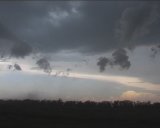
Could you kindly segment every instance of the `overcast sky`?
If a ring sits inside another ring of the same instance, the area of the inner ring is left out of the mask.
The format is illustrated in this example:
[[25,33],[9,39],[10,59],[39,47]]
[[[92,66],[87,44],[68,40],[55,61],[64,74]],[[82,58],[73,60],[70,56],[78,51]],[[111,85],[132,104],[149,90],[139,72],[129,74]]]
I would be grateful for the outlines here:
[[97,101],[108,100],[134,100],[146,101],[150,100],[153,102],[160,101],[160,70],[159,66],[160,62],[160,2],[156,1],[151,2],[147,1],[74,1],[50,1],[46,2],[42,1],[17,1],[11,2],[0,1],[0,99],[23,99],[27,98],[36,99],[47,99],[80,100],[84,101],[89,100]]

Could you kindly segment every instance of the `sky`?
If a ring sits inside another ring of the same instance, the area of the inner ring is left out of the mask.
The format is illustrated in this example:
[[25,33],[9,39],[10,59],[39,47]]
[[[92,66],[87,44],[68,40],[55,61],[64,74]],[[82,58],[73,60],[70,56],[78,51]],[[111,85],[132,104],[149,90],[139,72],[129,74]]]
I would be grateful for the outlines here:
[[156,1],[69,1],[0,1],[0,99],[45,99],[54,100],[58,99],[67,100],[76,100],[85,101],[89,100],[96,101],[101,101],[126,100],[160,102],[160,67],[159,69],[160,60],[160,2]]

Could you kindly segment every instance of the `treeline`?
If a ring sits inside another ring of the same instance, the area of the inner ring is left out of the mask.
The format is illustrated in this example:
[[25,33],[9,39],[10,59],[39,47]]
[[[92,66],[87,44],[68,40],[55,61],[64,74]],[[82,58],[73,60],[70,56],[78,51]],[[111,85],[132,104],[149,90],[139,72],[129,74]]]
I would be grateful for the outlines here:
[[0,127],[19,127],[23,128],[27,127],[28,128],[37,127],[41,128],[56,127],[62,128],[63,127],[72,128],[70,127],[85,128],[91,127],[93,128],[98,127],[102,128],[111,127],[142,127],[140,128],[147,127],[160,127],[159,120],[160,122],[160,103],[141,102],[123,101],[116,101],[112,102],[108,101],[99,102],[85,101],[87,102],[75,101],[68,101],[64,102],[60,100],[51,101],[47,100],[0,100]]

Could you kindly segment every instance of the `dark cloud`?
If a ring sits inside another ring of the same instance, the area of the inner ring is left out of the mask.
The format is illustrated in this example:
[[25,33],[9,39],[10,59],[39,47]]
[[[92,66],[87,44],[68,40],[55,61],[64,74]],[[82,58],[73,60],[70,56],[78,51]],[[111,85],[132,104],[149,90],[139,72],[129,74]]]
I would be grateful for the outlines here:
[[52,72],[52,68],[51,68],[50,64],[47,59],[43,58],[39,59],[36,63],[39,67],[39,68],[43,69],[43,71],[50,74]]
[[14,64],[14,69],[18,71],[21,71],[22,69],[19,64]]
[[12,65],[8,65],[8,69],[11,70],[16,71],[14,70],[21,71],[22,71],[22,69],[20,65],[16,63],[17,64]]
[[18,38],[4,26],[5,25],[0,24],[0,43],[1,49],[0,47],[1,53],[0,51],[1,56],[4,56],[2,57],[9,55],[7,56],[20,57],[24,57],[28,55],[32,52],[32,50],[31,46],[30,46],[26,43],[23,41],[22,41]]
[[13,35],[1,22],[0,24],[0,38],[7,39],[12,40],[10,39],[15,39],[15,35],[14,37]]
[[149,17],[150,19],[152,9],[151,6],[147,6],[142,7],[134,7],[125,9],[125,10],[122,14],[122,16],[120,20],[120,26],[119,31],[118,31],[120,35],[119,35],[122,40],[125,41],[129,41],[133,38],[135,34],[140,33],[141,29],[143,29],[143,27],[147,24]]
[[108,58],[104,57],[99,58],[99,62],[98,60],[97,64],[99,67],[101,72],[105,71],[106,66],[109,65],[112,67],[115,66],[120,66],[122,70],[123,69],[129,69],[131,65],[130,61],[129,60],[129,56],[127,54],[126,50],[121,48],[122,49],[119,49],[115,50],[112,54],[112,58]]
[[147,45],[152,43],[151,41],[159,39],[157,35],[155,38],[155,31],[156,33],[157,29],[153,27],[155,27],[155,23],[158,28],[160,27],[159,17],[160,13],[159,12],[160,10],[158,9],[160,4],[156,2],[148,2],[144,3],[140,3],[139,5],[132,7],[127,7],[123,12],[119,21],[119,25],[116,30],[117,38],[118,36],[118,41],[121,41],[122,44],[128,47],[133,47],[139,45]]
[[129,60],[129,55],[128,57],[127,53],[125,49],[119,49],[115,51],[114,51],[112,55],[113,59],[112,63],[110,64],[114,65],[118,65],[123,69],[128,69],[131,65],[130,61]]
[[16,43],[16,45],[15,43],[11,49],[11,56],[18,57],[24,57],[28,55],[32,52],[32,48],[26,43]]
[[[55,52],[61,50],[70,50],[77,49],[83,53],[91,53],[104,52],[122,47],[130,47],[140,45],[154,44],[155,41],[159,41],[160,25],[160,20],[159,16],[160,12],[159,7],[160,3],[156,1],[157,2],[149,2],[145,1],[137,2],[130,2],[124,1],[122,2],[101,1],[87,2],[83,1],[71,2],[73,1],[65,2],[58,2],[54,1],[46,2],[31,2],[26,2],[6,3],[0,4],[0,21],[6,25],[9,29],[13,31],[16,36],[21,40],[26,40],[27,44],[31,46],[34,49],[38,49],[39,52]],[[14,52],[14,56],[21,55],[23,56],[28,55],[31,49],[27,46],[26,51],[22,52],[24,50],[15,50],[17,47],[21,49],[25,48],[25,43],[24,46],[16,46],[12,48]],[[6,38],[7,32],[1,34]],[[117,39],[114,35],[116,35]]]
[[[122,9],[116,10],[118,4],[101,2],[91,2],[93,3],[85,2],[45,2],[39,3],[33,2],[35,3],[28,2],[28,4],[18,3],[11,6],[13,4],[4,4],[0,10],[0,16],[4,17],[6,18],[1,19],[9,28],[17,33],[17,36],[26,40],[30,43],[31,46],[35,47],[41,52],[55,52],[59,50],[68,49],[79,49],[84,52],[101,52],[111,48],[114,44],[110,44],[111,40],[113,42],[112,36],[113,34],[113,30],[114,24],[117,18],[117,12],[120,16]],[[15,13],[14,17],[8,15],[12,14]],[[115,14],[111,14],[113,8]],[[16,22],[10,22],[14,20]]]
[[98,67],[99,65],[100,71],[101,72],[105,71],[105,69],[108,63],[109,65],[110,61],[109,59],[105,57],[103,57],[99,58],[99,61],[97,63]]

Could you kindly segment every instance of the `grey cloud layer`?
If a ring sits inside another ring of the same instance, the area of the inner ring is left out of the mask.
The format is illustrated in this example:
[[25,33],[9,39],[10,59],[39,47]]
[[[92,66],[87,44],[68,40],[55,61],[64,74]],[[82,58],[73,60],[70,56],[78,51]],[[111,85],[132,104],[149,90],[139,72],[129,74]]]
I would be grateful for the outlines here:
[[[159,43],[160,23],[160,8],[159,10],[160,3],[158,2],[116,2],[106,2],[104,1],[100,2],[96,1],[92,2],[36,2],[21,2],[1,4],[0,11],[0,21],[6,26],[21,40],[27,40],[25,44],[20,43],[11,49],[15,57],[20,55],[24,56],[31,52],[30,46],[40,52],[55,52],[59,50],[70,49],[76,49],[82,52],[92,53],[101,52],[105,52],[109,50],[126,47],[131,47],[139,45],[146,45],[150,44]],[[10,37],[6,36],[7,40]],[[16,50],[17,48],[22,50]]]
[[[155,32],[157,31],[155,27],[154,29],[156,22],[157,24],[158,29],[160,24],[159,13],[160,10],[158,9],[159,5],[151,3],[145,3],[134,7],[126,8],[123,12],[119,22],[119,26],[116,31],[117,36],[119,40],[119,41],[128,43],[128,45],[133,46],[135,46],[139,44],[143,44],[152,43],[151,41],[151,40],[154,36]],[[157,37],[153,40],[152,41],[156,41],[157,39]],[[159,42],[159,37],[158,40]]]
[[30,54],[32,51],[32,50],[31,46],[26,43],[18,38],[4,26],[5,25],[0,24],[0,51],[1,57],[3,57],[7,55],[16,57],[25,57],[25,56]]

